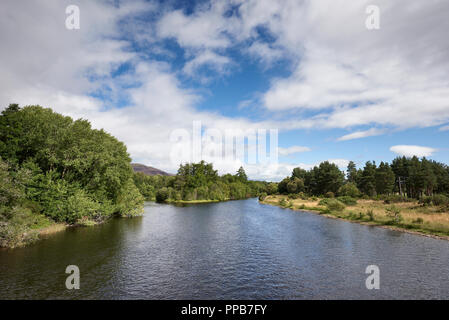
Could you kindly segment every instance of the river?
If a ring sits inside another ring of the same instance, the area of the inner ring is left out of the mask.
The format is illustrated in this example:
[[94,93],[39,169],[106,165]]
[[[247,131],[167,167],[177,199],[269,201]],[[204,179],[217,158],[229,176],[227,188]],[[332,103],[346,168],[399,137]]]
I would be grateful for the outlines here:
[[[132,219],[116,219],[98,226],[86,228],[71,228],[25,248],[0,251],[0,299],[308,299],[449,299],[449,241],[441,240],[326,218],[313,213],[295,211],[261,204],[255,199],[216,203],[180,206],[146,203],[144,216]],[[68,290],[65,286],[67,265],[77,265],[80,270],[80,290]],[[378,265],[380,273],[380,289],[367,290],[365,281],[368,276],[365,272],[367,265]]]

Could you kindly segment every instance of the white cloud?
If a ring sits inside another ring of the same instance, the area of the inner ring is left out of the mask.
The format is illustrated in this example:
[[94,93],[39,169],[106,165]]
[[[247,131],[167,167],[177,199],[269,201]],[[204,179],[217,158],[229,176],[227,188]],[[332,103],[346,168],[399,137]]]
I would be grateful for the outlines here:
[[[442,1],[415,3],[412,8],[405,0],[394,1],[381,0],[377,2],[381,9],[381,30],[372,33],[364,28],[365,8],[369,1],[348,1],[336,0],[308,1],[234,0],[230,3],[215,1],[197,7],[191,15],[167,8],[154,26],[136,17],[160,8],[158,4],[137,0],[114,6],[108,1],[78,1],[81,13],[81,29],[76,31],[65,30],[65,8],[71,1],[42,2],[3,0],[0,15],[0,36],[2,43],[0,54],[0,103],[3,108],[12,102],[23,104],[40,104],[76,118],[88,118],[96,128],[104,128],[126,143],[133,160],[173,172],[177,169],[168,161],[170,148],[169,135],[176,128],[190,129],[193,120],[201,120],[205,128],[279,128],[285,130],[301,128],[356,128],[353,132],[338,139],[346,140],[381,134],[384,127],[408,128],[441,125],[449,123],[449,57],[447,32],[449,24],[446,14],[449,4]],[[196,76],[199,69],[204,66],[220,74],[227,74],[236,63],[226,50],[234,46],[259,61],[264,66],[279,59],[287,59],[292,62],[292,75],[283,78],[273,79],[269,88],[260,99],[266,108],[266,119],[278,119],[271,114],[310,109],[313,116],[289,117],[286,121],[271,120],[256,122],[248,118],[228,117],[195,109],[202,95],[185,87],[168,65],[142,57],[146,52],[134,52],[129,39],[151,44],[149,51],[165,55],[167,51],[158,41],[172,37],[185,51],[186,63],[181,67],[184,75]],[[283,177],[290,174],[293,164],[249,166],[248,170],[251,177]],[[113,76],[113,71],[124,63],[131,65],[130,70],[121,76]],[[274,40],[268,43],[258,35],[257,28],[265,28]],[[231,5],[238,5],[239,15],[224,15]],[[238,163],[216,164],[231,172]],[[281,149],[284,155],[308,150]],[[125,97],[129,102],[118,108],[115,102]],[[92,96],[93,91],[107,97],[106,101]],[[363,131],[355,127],[364,125],[376,127]],[[341,166],[345,166],[348,160],[334,159]],[[312,165],[298,164],[306,168]]]
[[345,141],[349,140],[358,139],[366,137],[381,135],[381,134],[385,133],[385,130],[373,128],[363,131],[358,131],[342,136],[337,139],[337,141]]
[[349,160],[345,159],[329,159],[328,161],[331,163],[333,163],[339,167],[341,169],[345,169],[347,166],[349,162]]
[[430,147],[419,146],[413,145],[397,145],[391,147],[390,150],[391,151],[401,156],[410,157],[416,156],[419,157],[428,157],[432,155],[434,153],[438,150]]
[[[298,53],[298,66],[291,76],[274,80],[263,99],[266,108],[275,111],[293,109],[299,110],[310,109],[319,110],[319,117],[313,119],[317,126],[329,128],[343,128],[373,124],[396,127],[400,129],[438,125],[449,121],[449,82],[445,74],[449,71],[449,38],[445,35],[449,23],[442,12],[448,10],[449,4],[439,1],[415,4],[410,10],[402,10],[408,4],[404,1],[376,1],[381,9],[381,29],[373,32],[366,29],[364,25],[366,7],[370,1],[333,1],[320,1],[288,2],[281,7],[272,9],[279,15],[279,19],[274,19],[266,25],[278,36],[276,44],[290,51],[293,56]],[[433,21],[427,20],[430,15]]]
[[447,126],[443,126],[439,128],[439,131],[448,131],[449,129],[449,125],[445,125]]
[[279,155],[283,156],[287,156],[287,155],[299,153],[304,152],[310,151],[312,150],[308,147],[302,146],[290,146],[292,147],[285,148],[279,147],[278,150]]
[[226,74],[226,67],[230,65],[232,61],[228,57],[221,55],[209,50],[206,50],[194,56],[194,58],[188,61],[184,66],[183,71],[187,74],[192,77],[196,77],[196,71],[201,67],[207,65],[211,69],[221,74]]

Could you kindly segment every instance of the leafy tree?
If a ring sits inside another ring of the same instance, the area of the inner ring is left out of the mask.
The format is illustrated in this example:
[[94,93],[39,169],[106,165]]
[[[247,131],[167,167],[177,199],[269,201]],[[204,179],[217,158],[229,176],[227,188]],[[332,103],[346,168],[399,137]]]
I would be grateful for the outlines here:
[[247,177],[247,176],[243,167],[241,166],[238,170],[236,176],[237,174],[237,176],[241,182],[246,182],[248,180]]
[[326,161],[321,163],[317,169],[314,168],[314,176],[316,183],[316,187],[315,194],[324,194],[330,192],[337,193],[339,189],[343,184],[344,180],[344,174],[339,170],[338,166],[333,163]]

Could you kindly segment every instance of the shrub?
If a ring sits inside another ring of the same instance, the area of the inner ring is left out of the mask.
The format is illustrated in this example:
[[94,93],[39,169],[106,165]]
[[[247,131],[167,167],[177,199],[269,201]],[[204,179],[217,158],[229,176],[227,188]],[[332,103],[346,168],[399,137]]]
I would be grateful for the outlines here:
[[359,197],[362,194],[354,183],[347,183],[341,187],[340,188],[338,192],[338,195],[341,196],[347,196],[355,198]]
[[326,198],[320,201],[319,204],[320,205],[326,206],[330,211],[343,211],[345,207],[345,205],[341,202],[336,199],[332,199]]
[[284,207],[287,206],[287,200],[286,202],[285,198],[283,198],[279,201],[279,205]]
[[291,193],[293,194],[289,194],[288,197],[290,199],[298,199],[299,198],[298,194],[297,194]]
[[440,194],[436,194],[431,197],[432,204],[436,206],[448,205],[449,203],[449,198],[444,195]]
[[387,216],[391,217],[394,222],[397,223],[401,222],[403,219],[401,214],[400,213],[400,209],[393,205],[392,206],[386,209]]
[[259,201],[264,201],[266,199],[267,195],[268,194],[264,192],[260,194],[259,197]]
[[420,198],[418,203],[421,204],[425,205],[423,206],[428,206],[432,205],[432,197],[426,196]]
[[345,204],[345,205],[352,206],[357,204],[357,200],[349,196],[341,196],[337,198],[337,200]]
[[167,188],[165,187],[157,191],[156,196],[156,202],[157,202],[161,203],[166,201],[168,199],[169,193]]
[[326,198],[334,198],[335,196],[335,194],[333,192],[329,191],[330,192],[326,192],[324,196]]
[[298,193],[298,197],[303,200],[307,200],[308,199],[307,195],[303,192],[299,192],[301,193]]

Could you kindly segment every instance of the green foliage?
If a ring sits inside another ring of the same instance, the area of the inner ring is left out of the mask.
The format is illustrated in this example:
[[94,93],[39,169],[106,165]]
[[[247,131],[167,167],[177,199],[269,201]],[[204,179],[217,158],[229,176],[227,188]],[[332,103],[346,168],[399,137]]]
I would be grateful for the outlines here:
[[337,201],[338,200],[344,204],[348,206],[353,206],[357,204],[357,200],[349,196],[340,196],[342,197],[337,197]]
[[37,238],[37,233],[32,231],[32,227],[37,221],[33,213],[26,205],[26,196],[20,178],[14,177],[9,171],[9,167],[0,157],[0,247],[13,247],[23,245],[33,241]]
[[333,192],[329,191],[330,192],[326,192],[324,195],[325,198],[335,198],[335,194]]
[[449,198],[446,196],[441,194],[437,194],[430,197],[430,198],[433,205],[438,206],[448,205],[449,203]]
[[340,196],[346,196],[354,198],[358,198],[361,194],[355,183],[351,182],[349,182],[345,184],[339,189],[338,194]]
[[[345,181],[343,173],[339,171],[337,166],[326,161],[308,171],[300,168],[294,168],[291,177],[284,178],[278,185],[278,192],[282,194],[294,193],[293,179],[302,179],[304,192],[312,196],[326,195],[329,191],[342,196],[367,199],[376,198],[385,199],[386,203],[409,201],[413,199],[422,199],[426,196],[431,197],[435,194],[446,194],[449,190],[449,167],[444,164],[422,158],[423,159],[401,157],[393,160],[391,164],[382,161],[378,167],[375,162],[367,161],[363,169],[357,169],[353,161],[349,162]],[[424,203],[430,204],[432,200],[424,200]],[[445,202],[438,199],[438,203]]]
[[247,176],[243,167],[241,166],[238,170],[236,176],[238,177],[241,182],[246,182],[248,180],[247,177]]
[[278,191],[278,184],[276,183],[270,183],[266,186],[266,190],[267,194],[272,195],[277,193]]
[[181,165],[176,176],[172,177],[156,176],[146,176],[140,173],[134,174],[134,181],[141,194],[148,200],[156,199],[159,202],[164,202],[168,200],[182,200],[186,201],[205,200],[216,200],[220,201],[232,199],[245,199],[249,197],[255,197],[259,195],[263,192],[277,192],[277,184],[258,181],[249,181],[244,170],[241,166],[235,175],[227,174],[220,177],[214,169],[212,164],[202,161],[198,163],[187,163]]
[[267,193],[264,192],[259,195],[259,199],[260,201],[264,201],[267,196]]
[[164,187],[157,191],[156,196],[156,201],[160,203],[162,203],[169,199],[169,192],[168,188]]
[[345,206],[344,204],[336,199],[332,198],[325,198],[321,200],[320,199],[319,205],[326,206],[328,210],[333,211],[337,211],[339,212],[344,210]]
[[[39,106],[28,106],[21,109],[16,105],[11,105],[0,115],[0,156],[12,166],[7,171],[24,198],[20,202],[25,202],[33,208],[31,214],[44,214],[55,221],[73,224],[80,220],[102,221],[115,213],[127,216],[133,216],[142,209],[143,199],[134,185],[133,174],[128,153],[124,144],[102,130],[93,129],[87,120],[74,120]],[[10,215],[18,215],[12,200],[4,199],[3,211]],[[148,195],[152,190],[147,190]]]
[[285,198],[283,198],[279,201],[279,205],[283,207],[286,207],[288,204]]

